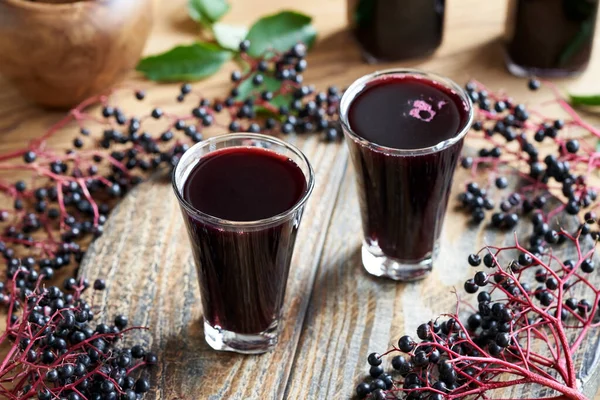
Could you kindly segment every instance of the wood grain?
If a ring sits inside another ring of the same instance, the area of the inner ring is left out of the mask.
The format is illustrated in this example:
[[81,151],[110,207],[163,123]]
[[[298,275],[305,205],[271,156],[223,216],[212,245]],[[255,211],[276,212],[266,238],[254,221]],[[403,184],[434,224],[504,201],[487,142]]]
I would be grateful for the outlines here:
[[[353,195],[353,182],[350,170],[344,176],[346,157],[343,146],[325,145],[315,139],[289,138],[298,141],[317,168],[317,187],[308,206],[298,240],[285,305],[285,328],[280,345],[275,352],[257,358],[212,352],[204,342],[199,321],[201,314],[197,286],[181,218],[169,185],[156,179],[130,194],[110,218],[105,237],[94,245],[83,266],[91,278],[102,275],[110,280],[109,290],[94,300],[111,316],[127,311],[133,323],[153,327],[142,339],[164,350],[160,367],[155,371],[158,387],[149,397],[153,399],[282,399],[345,399],[367,368],[363,359],[368,352],[386,348],[398,336],[441,310],[447,310],[454,300],[447,287],[462,284],[465,264],[437,263],[434,275],[421,283],[406,285],[377,280],[366,275],[359,264],[358,245],[360,240],[359,217]],[[226,23],[249,25],[260,16],[283,9],[296,9],[312,15],[320,37],[308,59],[309,67],[304,79],[322,89],[332,84],[345,87],[358,77],[374,70],[400,66],[427,69],[450,77],[461,83],[473,76],[493,89],[504,88],[518,100],[532,105],[552,96],[546,91],[528,92],[524,80],[511,77],[503,67],[502,39],[506,4],[500,0],[466,0],[447,2],[447,17],[444,43],[432,58],[373,66],[364,64],[353,41],[346,31],[345,0],[263,1],[232,0],[232,9],[225,19]],[[23,99],[6,80],[0,80],[0,150],[7,151],[23,147],[63,115],[40,110]],[[144,53],[153,54],[196,39],[198,28],[186,17],[185,0],[157,1],[157,19]],[[137,75],[131,74],[126,84],[146,87],[148,94],[147,106],[172,107],[173,112],[190,111],[173,103],[178,89],[175,85],[157,85],[142,81]],[[488,233],[478,230],[464,231],[464,216],[450,211],[445,227],[459,227],[469,248],[445,247],[442,259],[458,259],[489,238]],[[580,78],[558,82],[560,89],[582,93],[600,91],[600,52],[595,51],[588,70]],[[228,65],[222,72],[196,85],[206,96],[223,96],[233,65]],[[69,147],[77,129],[60,132],[51,142],[60,149]],[[131,100],[123,100],[123,107],[135,106]],[[11,201],[1,198],[0,207]],[[593,116],[587,116],[593,123],[599,120]],[[6,61],[0,55],[0,68]],[[466,144],[476,145],[470,138]]]

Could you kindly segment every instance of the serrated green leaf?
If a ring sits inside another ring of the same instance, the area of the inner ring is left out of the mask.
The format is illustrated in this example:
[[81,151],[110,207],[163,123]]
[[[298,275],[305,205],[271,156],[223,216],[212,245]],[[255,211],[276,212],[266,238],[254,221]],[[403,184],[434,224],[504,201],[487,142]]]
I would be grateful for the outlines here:
[[600,95],[571,95],[573,94],[569,95],[570,101],[571,104],[577,106],[581,105],[588,106],[600,106]]
[[245,38],[248,33],[248,29],[242,26],[232,25],[220,23],[215,23],[212,28],[214,36],[218,44],[224,48],[229,49],[234,51],[238,51],[239,43]]
[[315,40],[317,32],[311,23],[312,18],[306,15],[292,11],[283,11],[279,13],[264,17],[259,20],[251,27],[246,39],[250,40],[251,44],[248,53],[253,56],[258,56],[263,54],[270,50],[283,51],[287,51],[295,44],[301,42],[308,47],[312,46]]
[[600,152],[600,139],[596,144],[596,152]]
[[195,81],[210,76],[219,70],[222,65],[232,57],[232,53],[217,46],[212,44],[199,42],[186,46],[178,46],[164,53],[144,58],[137,65],[136,70],[144,74],[148,79],[156,81]]
[[206,25],[210,25],[219,20],[230,10],[230,6],[226,0],[188,0],[188,11],[191,18],[198,22]]
[[[263,75],[264,77],[263,83],[259,86],[252,85],[252,79],[255,74],[243,81],[238,87],[239,95],[236,97],[240,100],[245,100],[253,94],[258,94],[264,91],[276,92],[281,86],[281,81],[267,75]],[[289,105],[292,100],[292,94],[287,94],[285,95],[279,95],[274,97],[269,103],[277,107],[283,105]]]

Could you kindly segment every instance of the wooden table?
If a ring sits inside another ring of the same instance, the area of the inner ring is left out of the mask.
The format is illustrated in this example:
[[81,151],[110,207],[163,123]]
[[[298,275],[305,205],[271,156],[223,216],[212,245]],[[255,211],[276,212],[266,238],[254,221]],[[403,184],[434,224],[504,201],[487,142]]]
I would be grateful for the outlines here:
[[[100,275],[114,278],[109,289],[98,297],[96,304],[111,298],[104,312],[128,312],[134,323],[151,326],[153,333],[147,340],[167,352],[154,376],[159,386],[150,398],[223,399],[342,399],[352,393],[359,377],[367,371],[365,357],[370,351],[383,351],[405,331],[414,331],[417,324],[448,309],[454,296],[447,290],[439,294],[440,283],[459,285],[464,281],[464,267],[437,265],[435,273],[423,283],[407,285],[373,279],[359,268],[360,229],[351,168],[347,168],[347,155],[343,146],[302,139],[298,142],[316,166],[318,186],[309,204],[298,241],[285,308],[285,328],[276,351],[258,358],[211,352],[202,339],[202,332],[197,321],[200,315],[195,274],[187,251],[176,243],[186,243],[181,221],[169,187],[159,182],[149,183],[126,199],[107,228],[107,235],[93,246],[83,268],[90,278]],[[501,41],[505,16],[505,2],[497,0],[462,0],[448,2],[445,41],[433,58],[379,66],[383,68],[399,66],[432,70],[462,82],[474,77],[494,89],[503,88],[526,103],[549,97],[548,92],[530,93],[525,81],[511,76],[504,69]],[[345,30],[346,10],[344,0],[266,1],[231,0],[233,7],[225,22],[248,24],[260,16],[283,8],[297,9],[314,16],[320,39],[308,58],[309,68],[304,79],[320,88],[333,84],[344,86],[376,68],[362,62],[357,49]],[[0,80],[0,149],[5,151],[22,147],[60,117],[61,113],[40,110],[24,101],[4,82]],[[186,17],[185,0],[171,0],[157,4],[156,23],[145,53],[150,54],[165,50],[177,43],[193,41],[198,28]],[[577,80],[559,82],[559,86],[575,91],[600,92],[600,54],[597,50],[588,71]],[[132,75],[131,80],[147,86],[151,101],[158,105],[172,104],[177,88],[172,85],[152,85]],[[125,295],[129,282],[119,282],[116,272],[145,263],[143,274],[138,277],[142,295]],[[118,222],[126,219],[172,229],[165,235],[135,237],[137,232]],[[197,85],[208,95],[221,95],[227,85],[230,68]],[[464,227],[464,217],[452,210],[445,221],[448,227]],[[56,146],[71,146],[72,134],[65,132],[52,140]],[[451,242],[445,251],[450,252],[455,244],[464,256],[477,245]],[[148,249],[152,240],[155,253],[131,251],[130,245]],[[174,276],[166,277],[157,264],[168,264]],[[161,213],[143,212],[135,208],[144,203],[146,209],[159,208]],[[484,232],[476,232],[472,242],[483,240]],[[417,306],[427,315],[414,315]],[[185,315],[168,315],[173,309]]]

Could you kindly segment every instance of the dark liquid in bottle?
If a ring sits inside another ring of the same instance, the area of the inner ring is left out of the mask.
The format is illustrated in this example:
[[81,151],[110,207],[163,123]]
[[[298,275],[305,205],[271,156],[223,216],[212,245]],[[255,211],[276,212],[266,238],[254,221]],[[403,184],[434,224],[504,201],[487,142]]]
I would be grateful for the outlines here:
[[441,44],[443,33],[445,0],[348,0],[349,21],[354,34],[362,48],[365,56],[369,62],[382,61],[390,61],[429,55]]
[[593,43],[598,4],[596,0],[511,0],[507,28],[508,41],[507,46],[507,60],[510,71],[518,75],[561,76],[573,75],[584,70],[589,62]]
[[[448,200],[453,174],[462,146],[460,141],[440,151],[422,155],[397,155],[376,151],[351,140],[350,149],[357,176],[364,233],[368,241],[379,246],[386,255],[404,261],[418,261],[430,256],[436,239],[439,235]],[[434,146],[457,135],[468,121],[468,106],[458,94],[435,82],[412,76],[388,76],[371,82],[355,99],[349,107],[349,127],[358,135],[375,144],[396,149],[418,149]]]
[[[224,229],[190,216],[184,215],[192,240],[192,247],[197,267],[205,319],[211,324],[233,332],[249,334],[264,332],[278,318],[283,300],[291,256],[298,226],[294,218],[263,227]],[[215,151],[200,159],[189,175],[184,185],[183,196],[195,209],[217,218],[240,222],[270,218],[293,208],[305,193],[307,185],[304,173],[294,162],[284,156],[260,148],[240,147]]]

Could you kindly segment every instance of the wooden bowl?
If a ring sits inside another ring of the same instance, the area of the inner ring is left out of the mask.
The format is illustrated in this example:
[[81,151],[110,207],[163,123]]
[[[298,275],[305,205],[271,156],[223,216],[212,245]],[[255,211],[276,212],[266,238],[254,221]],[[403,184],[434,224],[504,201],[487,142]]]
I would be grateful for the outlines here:
[[13,83],[23,96],[41,105],[56,108],[68,108],[93,95],[106,90],[123,78],[137,63],[148,37],[152,23],[153,0],[46,0],[34,2],[27,0],[0,0],[0,74]]

